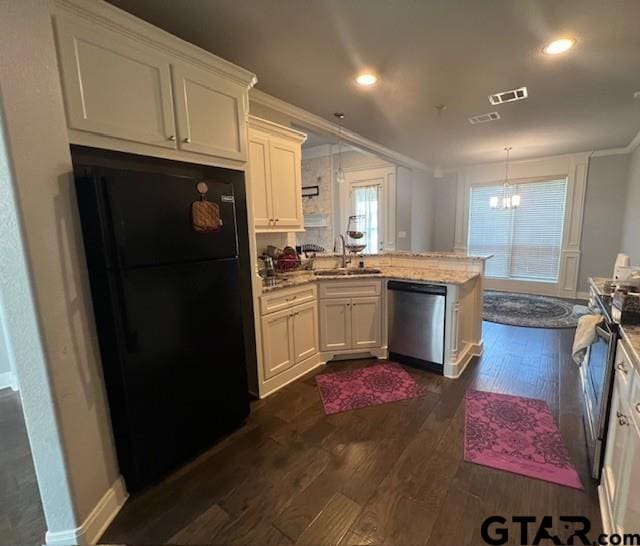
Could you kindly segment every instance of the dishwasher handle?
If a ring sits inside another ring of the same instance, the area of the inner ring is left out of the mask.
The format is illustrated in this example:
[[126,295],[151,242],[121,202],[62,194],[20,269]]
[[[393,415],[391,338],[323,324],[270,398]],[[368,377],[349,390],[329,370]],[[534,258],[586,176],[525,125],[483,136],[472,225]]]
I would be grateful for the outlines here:
[[394,290],[408,292],[422,293],[426,294],[446,296],[447,292],[446,286],[426,284],[417,282],[395,281],[390,280],[388,283],[387,288],[390,290]]

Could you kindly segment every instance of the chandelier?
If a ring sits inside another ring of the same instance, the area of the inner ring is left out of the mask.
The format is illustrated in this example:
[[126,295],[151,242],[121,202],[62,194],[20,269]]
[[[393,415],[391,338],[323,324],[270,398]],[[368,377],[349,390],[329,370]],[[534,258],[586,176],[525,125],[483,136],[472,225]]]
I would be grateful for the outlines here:
[[507,146],[504,149],[506,152],[505,180],[502,189],[502,196],[494,196],[490,198],[490,205],[491,209],[500,210],[506,210],[519,207],[521,200],[520,195],[516,194],[514,188],[509,183],[509,161],[511,148],[513,147]]

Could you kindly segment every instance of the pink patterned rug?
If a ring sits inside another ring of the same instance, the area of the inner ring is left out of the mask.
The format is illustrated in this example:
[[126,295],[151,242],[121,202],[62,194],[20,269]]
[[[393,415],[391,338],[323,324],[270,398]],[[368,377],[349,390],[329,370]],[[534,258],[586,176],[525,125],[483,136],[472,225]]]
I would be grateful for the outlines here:
[[365,407],[418,397],[425,394],[425,390],[403,369],[397,364],[385,363],[359,369],[320,375],[315,378],[319,389],[325,412],[328,415]]
[[567,449],[547,404],[542,400],[471,390],[466,393],[465,409],[464,457],[466,461],[579,489],[583,488],[575,467],[571,464]]

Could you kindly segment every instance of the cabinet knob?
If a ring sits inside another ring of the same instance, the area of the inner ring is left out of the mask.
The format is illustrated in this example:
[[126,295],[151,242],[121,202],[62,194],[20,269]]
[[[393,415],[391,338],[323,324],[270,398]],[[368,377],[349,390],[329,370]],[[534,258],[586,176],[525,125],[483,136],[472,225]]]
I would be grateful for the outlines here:
[[623,415],[618,420],[619,424],[622,426],[627,426],[629,425],[629,421],[627,416]]
[[280,221],[279,220],[281,219],[277,218],[273,221],[276,223]]
[[639,402],[635,404],[635,409],[640,415],[640,402]]
[[191,143],[191,139],[188,137],[187,137],[182,140],[186,143]]
[[628,372],[627,368],[625,367],[623,363],[618,363],[616,367],[619,371],[625,374],[629,373]]
[[170,135],[168,138],[169,141],[176,141],[176,139],[175,135]]

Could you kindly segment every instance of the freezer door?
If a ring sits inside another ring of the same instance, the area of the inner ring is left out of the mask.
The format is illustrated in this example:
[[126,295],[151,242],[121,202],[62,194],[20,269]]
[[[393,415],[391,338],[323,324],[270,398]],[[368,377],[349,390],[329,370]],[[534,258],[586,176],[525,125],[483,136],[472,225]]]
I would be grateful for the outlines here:
[[118,366],[128,417],[121,423],[116,423],[116,437],[121,436],[123,427],[131,445],[121,453],[133,459],[123,466],[131,469],[127,477],[128,485],[134,490],[156,480],[172,468],[206,448],[221,434],[237,426],[248,413],[248,393],[236,260],[219,260],[207,262],[177,264],[130,270],[120,279],[114,279],[113,283],[119,287],[119,322],[120,358],[109,362],[103,362],[103,366]]
[[396,290],[388,290],[389,308],[389,348],[390,352],[420,360],[443,365],[444,358],[445,296],[412,291]]
[[[197,180],[193,178],[146,172],[101,168],[96,168],[94,174],[98,179],[104,195],[106,213],[113,233],[115,249],[119,256],[120,267],[128,268],[161,264],[234,257],[238,255],[233,184],[212,180]],[[218,231],[210,232],[195,231],[192,224],[191,204],[201,198],[196,188],[199,182],[205,182],[208,188],[206,199],[219,205],[223,225]]]

